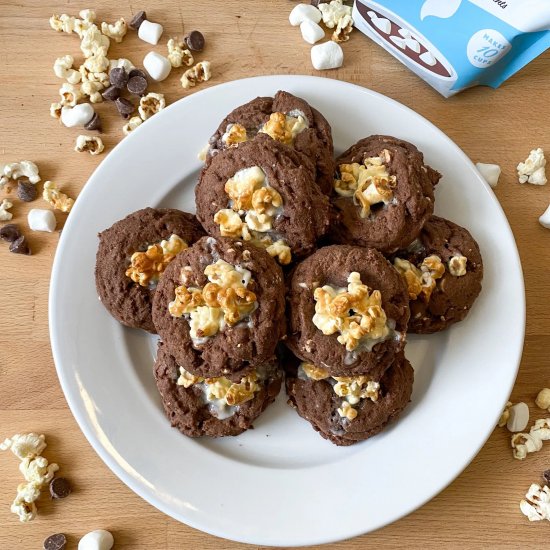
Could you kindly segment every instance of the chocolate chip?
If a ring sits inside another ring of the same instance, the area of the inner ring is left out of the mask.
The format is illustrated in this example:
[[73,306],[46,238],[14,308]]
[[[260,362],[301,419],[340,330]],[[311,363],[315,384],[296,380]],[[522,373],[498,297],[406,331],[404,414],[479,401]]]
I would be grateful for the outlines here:
[[71,492],[71,486],[69,481],[65,478],[59,477],[55,477],[50,483],[49,489],[50,493],[52,499],[59,499],[66,498]]
[[12,242],[9,248],[9,251],[15,253],[20,254],[31,255],[31,252],[26,241],[25,237],[22,235]]
[[101,133],[102,129],[102,125],[101,120],[98,114],[99,113],[94,113],[92,119],[83,127],[87,130],[91,130],[90,131],[96,130]]
[[117,88],[122,89],[125,87],[128,81],[128,75],[123,67],[116,67],[110,70],[109,75],[110,83]]
[[545,484],[549,486],[550,486],[550,469],[548,469],[543,472],[542,476],[545,481]]
[[184,41],[189,49],[193,51],[203,51],[205,44],[205,40],[203,35],[200,31],[194,30],[184,36]]
[[148,83],[146,79],[141,76],[137,75],[128,80],[127,88],[129,92],[135,95],[140,96],[144,94],[147,88]]
[[36,200],[37,193],[36,186],[29,181],[28,178],[22,178],[18,180],[17,195],[19,199],[25,202],[30,202]]
[[111,101],[115,101],[119,96],[120,95],[120,91],[116,86],[112,85],[111,85],[102,92],[102,97],[107,100]]
[[60,533],[49,536],[44,542],[43,545],[43,550],[63,550],[66,548],[67,540],[64,534]]
[[134,15],[129,23],[129,27],[132,29],[137,31],[141,25],[144,20],[146,19],[146,15],[145,11],[139,11]]
[[0,238],[10,243],[16,241],[21,235],[19,228],[16,224],[8,224],[0,227]]
[[129,76],[130,79],[136,77],[136,76],[140,76],[147,80],[147,76],[145,72],[143,70],[136,68],[135,68],[130,71],[128,76]]
[[130,117],[134,111],[135,107],[132,102],[125,98],[119,96],[115,102],[117,108],[121,116],[126,119]]

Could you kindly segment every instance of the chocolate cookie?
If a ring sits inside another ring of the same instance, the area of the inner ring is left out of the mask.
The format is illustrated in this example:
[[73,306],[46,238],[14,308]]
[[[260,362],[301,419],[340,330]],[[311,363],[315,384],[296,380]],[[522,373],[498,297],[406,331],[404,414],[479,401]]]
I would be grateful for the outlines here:
[[233,239],[205,237],[183,252],[168,266],[158,286],[153,305],[153,318],[155,326],[167,349],[177,362],[195,375],[209,377],[223,376],[249,367],[265,364],[272,359],[277,343],[285,332],[284,305],[284,284],[281,269],[265,251]]
[[102,303],[115,319],[127,326],[146,330],[155,334],[151,313],[152,301],[158,281],[165,267],[177,253],[193,243],[205,234],[194,215],[173,209],[161,209],[145,208],[127,216],[99,234],[99,243],[96,259],[95,275],[97,292]]
[[157,387],[161,395],[164,411],[172,426],[187,436],[196,437],[205,435],[215,437],[237,435],[252,427],[252,424],[280,392],[282,374],[276,362],[265,364],[240,375],[235,375],[224,378],[206,379],[194,376],[178,365],[173,356],[169,354],[164,344],[160,342],[154,370]]
[[434,216],[428,220],[418,238],[405,250],[398,252],[393,259],[394,265],[403,276],[407,283],[409,291],[411,315],[408,328],[411,333],[433,333],[444,329],[450,325],[465,318],[480,292],[483,275],[483,264],[478,244],[467,230],[448,220]]
[[307,255],[315,249],[317,240],[329,229],[331,208],[328,199],[314,183],[312,173],[303,165],[302,157],[297,152],[261,133],[254,140],[243,143],[238,148],[230,148],[217,154],[204,168],[195,191],[196,198],[197,216],[208,234],[243,239],[264,248],[283,265],[288,263],[295,257]]
[[309,159],[316,174],[315,180],[324,193],[330,193],[334,174],[333,145],[330,125],[320,112],[313,108],[304,100],[284,91],[280,91],[273,97],[259,97],[235,109],[224,119],[210,140],[209,156],[213,156],[222,150],[236,146],[244,141],[252,140],[260,133],[266,133],[274,139],[285,144]]
[[331,234],[333,242],[373,247],[385,253],[391,253],[410,244],[418,235],[427,219],[432,215],[434,206],[434,188],[441,175],[424,163],[423,156],[414,145],[393,137],[376,135],[361,140],[341,155],[336,161],[336,176],[334,182],[333,203],[342,216]]
[[301,417],[308,421],[321,436],[339,446],[347,446],[367,439],[383,430],[388,423],[396,419],[409,402],[411,397],[414,375],[414,371],[402,352],[399,352],[378,383],[373,382],[366,376],[361,376],[335,379],[327,376],[326,371],[304,363],[300,364],[290,361],[285,363],[286,379],[286,388],[289,404],[293,406]]
[[404,348],[409,311],[406,285],[387,260],[377,250],[343,245],[334,245],[320,249],[297,266],[292,274],[287,298],[289,307],[289,337],[286,345],[301,359],[324,368],[333,376],[352,376],[358,374],[365,374],[375,381],[379,380],[396,355]]

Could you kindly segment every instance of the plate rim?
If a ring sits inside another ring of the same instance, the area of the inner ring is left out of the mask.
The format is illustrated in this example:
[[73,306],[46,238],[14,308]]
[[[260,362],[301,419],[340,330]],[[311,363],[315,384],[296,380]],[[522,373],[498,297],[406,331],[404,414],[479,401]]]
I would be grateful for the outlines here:
[[[78,223],[82,200],[77,200],[72,215],[67,219],[56,250],[51,272],[48,300],[48,318],[50,343],[57,375],[68,406],[80,429],[93,449],[113,473],[129,488],[147,502],[162,512],[178,521],[201,531],[224,539],[251,544],[275,544],[281,547],[289,547],[297,544],[286,540],[262,542],[244,537],[238,538],[229,538],[219,529],[211,527],[206,523],[177,513],[138,482],[115,460],[89,426],[87,417],[68,388],[68,382],[62,368],[62,349],[59,324],[54,305],[60,290],[57,285],[66,243],[70,238],[70,230],[74,224]],[[509,364],[515,364],[515,373],[509,385],[508,395],[511,393],[519,370],[525,341],[526,317],[526,305],[524,277],[518,247],[507,217],[500,203],[471,160],[452,139],[428,119],[413,109],[383,94],[357,84],[323,77],[307,75],[262,75],[225,82],[179,99],[166,108],[164,116],[176,105],[198,94],[209,94],[221,89],[235,86],[248,85],[250,90],[254,90],[254,81],[274,80],[274,88],[280,88],[276,80],[303,82],[309,80],[322,86],[324,81],[328,80],[344,88],[352,88],[392,104],[394,108],[403,110],[419,118],[439,134],[462,160],[469,164],[479,177],[479,183],[489,191],[488,196],[502,217],[513,246],[513,258],[508,258],[513,264],[518,276],[521,318],[516,320],[518,336],[516,350]],[[489,430],[480,443],[465,459],[464,464],[451,479],[440,484],[427,496],[394,517],[391,521],[382,521],[366,531],[360,527],[345,536],[308,538],[306,545],[331,543],[373,532],[406,516],[418,509],[434,498],[462,474],[486,443],[493,431]],[[90,183],[102,169],[105,161],[126,142],[132,142],[135,136],[129,135],[115,146],[106,158],[96,167],[79,193],[78,199],[84,197],[93,192]]]

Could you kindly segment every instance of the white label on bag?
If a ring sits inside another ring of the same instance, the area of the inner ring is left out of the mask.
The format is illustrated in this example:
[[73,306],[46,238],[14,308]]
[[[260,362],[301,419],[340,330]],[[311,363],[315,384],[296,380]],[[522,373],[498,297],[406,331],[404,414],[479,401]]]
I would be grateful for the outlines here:
[[501,33],[493,29],[484,29],[475,33],[468,42],[467,49],[467,55],[471,64],[479,68],[486,68],[491,66],[504,56],[510,50],[511,45]]

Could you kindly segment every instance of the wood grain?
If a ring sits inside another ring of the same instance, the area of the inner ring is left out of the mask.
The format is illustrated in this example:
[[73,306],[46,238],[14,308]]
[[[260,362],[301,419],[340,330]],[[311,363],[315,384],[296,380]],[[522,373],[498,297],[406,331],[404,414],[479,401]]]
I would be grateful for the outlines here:
[[[59,234],[29,234],[34,256],[27,257],[10,254],[5,245],[0,246],[1,303],[0,328],[0,437],[31,430],[48,434],[47,457],[58,462],[77,490],[68,500],[56,502],[44,496],[39,503],[39,519],[24,526],[8,510],[20,477],[16,460],[10,453],[0,454],[0,548],[39,549],[45,536],[61,530],[69,535],[71,549],[82,535],[95,528],[109,528],[116,537],[116,549],[243,548],[247,547],[208,536],[164,516],[125,487],[100,460],[77,427],[60,390],[49,348],[47,312],[49,276]],[[539,388],[550,385],[549,361],[550,351],[550,233],[536,222],[550,200],[550,187],[518,186],[513,168],[534,147],[550,148],[548,124],[550,113],[550,54],[542,55],[498,90],[475,88],[447,101],[357,31],[345,46],[345,68],[321,75],[364,85],[406,104],[439,126],[474,160],[501,164],[503,171],[496,193],[515,233],[524,269],[528,312],[526,347],[512,399],[527,401],[535,418],[543,416],[532,403]],[[51,72],[54,58],[71,52],[78,59],[78,38],[53,32],[47,23],[51,13],[76,13],[81,6],[68,2],[0,0],[0,163],[29,158],[39,165],[43,179],[52,179],[75,198],[102,158],[72,152],[77,131],[61,127],[49,114],[49,103],[55,100],[61,82]],[[331,546],[336,549],[413,547],[417,548],[541,548],[548,535],[548,525],[530,523],[519,513],[518,504],[530,483],[539,481],[541,471],[550,467],[550,445],[521,463],[512,459],[508,431],[497,429],[472,463],[458,479],[432,501],[399,522],[368,535]],[[197,28],[206,33],[207,49],[199,58],[211,60],[214,76],[208,85],[249,76],[265,74],[310,74],[309,48],[286,20],[291,4],[282,0],[187,2],[167,0],[134,5],[97,0],[94,5],[100,19],[110,21],[146,8],[151,20],[161,22],[166,29],[162,42],[154,49],[162,53],[167,37]],[[105,127],[104,139],[108,150],[122,138],[122,122],[110,104],[97,106]],[[138,64],[150,48],[130,33],[122,44],[113,44],[109,57],[128,57]],[[166,82],[152,87],[165,93],[170,103],[187,94],[179,85],[176,70]],[[24,225],[30,205],[15,201],[14,221]],[[456,396],[456,410],[469,406],[467,396]],[[510,318],[509,331],[516,331],[517,321]],[[423,435],[429,445],[429,426]],[[506,277],[506,261],[504,257],[502,277]]]

